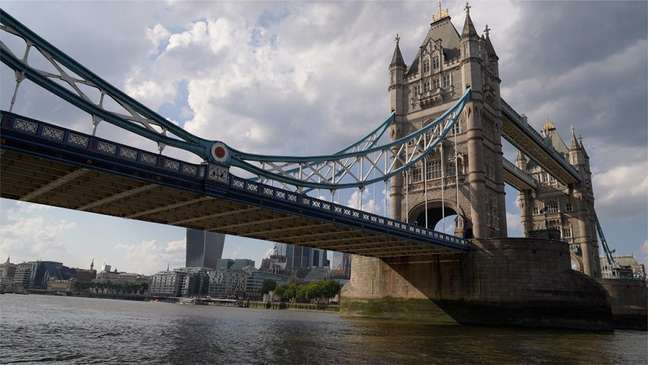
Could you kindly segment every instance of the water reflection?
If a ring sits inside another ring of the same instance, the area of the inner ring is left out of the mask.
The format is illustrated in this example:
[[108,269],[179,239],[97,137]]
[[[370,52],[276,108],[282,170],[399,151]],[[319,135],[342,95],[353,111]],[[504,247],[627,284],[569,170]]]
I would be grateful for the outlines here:
[[533,363],[567,364],[637,364],[646,362],[648,335],[643,332],[619,331],[612,333],[453,326],[439,326],[411,323],[341,318],[335,314],[307,312],[252,310],[246,309],[58,297],[2,295],[0,299],[0,363],[7,362],[121,363],[134,362],[142,363],[283,364],[421,364],[510,364]]

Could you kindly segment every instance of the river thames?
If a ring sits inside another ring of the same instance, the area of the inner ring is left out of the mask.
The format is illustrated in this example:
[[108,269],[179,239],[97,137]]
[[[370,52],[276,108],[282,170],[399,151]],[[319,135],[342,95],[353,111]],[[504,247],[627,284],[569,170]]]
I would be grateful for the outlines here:
[[388,321],[343,318],[334,313],[266,310],[83,298],[0,294],[0,363],[91,363],[252,364],[525,364],[533,363],[554,364],[645,364],[648,357],[648,333],[634,331],[618,331],[611,333],[455,326],[451,325],[440,326]]

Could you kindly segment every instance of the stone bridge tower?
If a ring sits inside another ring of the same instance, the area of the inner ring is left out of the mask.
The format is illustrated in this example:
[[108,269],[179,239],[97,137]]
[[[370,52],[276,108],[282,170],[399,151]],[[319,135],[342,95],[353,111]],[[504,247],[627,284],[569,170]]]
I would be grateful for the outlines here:
[[411,64],[407,67],[399,47],[398,36],[390,67],[390,108],[396,115],[396,122],[389,134],[392,139],[399,138],[430,123],[460,98],[469,86],[472,90],[472,98],[465,106],[459,125],[448,135],[441,148],[403,176],[392,178],[390,191],[391,217],[417,223],[432,228],[445,216],[457,214],[455,234],[469,238],[503,237],[507,235],[501,137],[500,86],[498,67],[498,57],[490,40],[488,26],[482,36],[478,35],[470,16],[468,5],[461,34],[456,30],[447,11],[440,8],[433,18],[428,32]]
[[532,236],[534,231],[549,230],[555,232],[556,237],[570,244],[570,248],[573,268],[597,279],[601,279],[601,273],[594,201],[589,158],[582,140],[577,139],[573,128],[569,147],[563,140],[559,134],[553,122],[547,121],[544,126],[542,132],[546,142],[550,145],[568,162],[580,173],[582,182],[571,188],[562,184],[534,162],[519,154],[516,161],[517,167],[530,174],[539,182],[539,188],[534,192],[519,192],[518,203],[521,213],[521,220],[526,236]]

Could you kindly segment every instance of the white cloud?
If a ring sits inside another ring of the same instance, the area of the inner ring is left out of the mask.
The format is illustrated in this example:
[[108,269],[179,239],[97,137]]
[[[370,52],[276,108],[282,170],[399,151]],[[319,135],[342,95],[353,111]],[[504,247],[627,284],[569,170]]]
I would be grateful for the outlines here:
[[599,212],[608,214],[618,212],[628,216],[646,212],[648,201],[648,172],[648,161],[643,160],[626,165],[618,165],[606,171],[592,175],[597,205]]
[[21,202],[12,208],[6,210],[0,225],[0,257],[12,256],[15,261],[38,259],[60,259],[68,255],[64,243],[64,236],[76,227],[76,223],[65,220],[52,220],[44,215],[49,209],[43,206]]
[[508,235],[512,237],[519,237],[523,236],[523,229],[520,218],[520,215],[507,212],[506,215]]
[[164,268],[166,268],[168,264],[171,268],[184,266],[185,240],[177,240],[164,242],[160,242],[156,240],[147,240],[137,243],[122,243],[116,244],[114,249],[122,252],[123,259],[120,263],[119,270],[146,274],[152,274]]
[[644,241],[640,248],[640,255],[639,261],[643,263],[644,265],[648,266],[648,239]]

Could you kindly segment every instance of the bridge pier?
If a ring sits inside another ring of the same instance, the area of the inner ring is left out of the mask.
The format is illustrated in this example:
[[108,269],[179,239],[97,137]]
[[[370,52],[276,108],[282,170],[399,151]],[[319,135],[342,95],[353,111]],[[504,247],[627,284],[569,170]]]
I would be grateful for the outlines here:
[[538,327],[556,327],[599,330],[612,330],[611,309],[605,289],[593,279],[570,268],[570,257],[568,245],[562,242],[540,239],[498,238],[475,241],[472,250],[467,254],[462,255],[415,257],[387,260],[357,256],[353,257],[351,280],[342,290],[342,311],[343,315],[423,321],[435,323],[454,323],[476,325],[494,325]]

